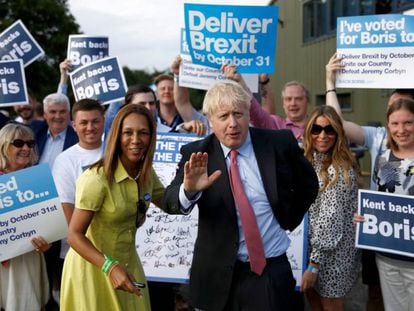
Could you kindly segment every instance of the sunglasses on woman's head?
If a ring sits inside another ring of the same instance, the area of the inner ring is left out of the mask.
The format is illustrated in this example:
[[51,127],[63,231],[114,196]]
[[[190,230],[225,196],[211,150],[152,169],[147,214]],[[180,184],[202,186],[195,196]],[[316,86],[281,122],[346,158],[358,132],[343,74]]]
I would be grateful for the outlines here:
[[323,131],[324,131],[326,135],[335,135],[337,134],[335,130],[332,126],[333,125],[328,125],[324,127],[321,126],[316,124],[313,124],[310,131],[312,135],[318,135]]
[[33,148],[35,145],[35,140],[27,140],[27,141],[20,139],[16,139],[11,142],[12,145],[18,148],[21,148],[26,144],[29,148]]

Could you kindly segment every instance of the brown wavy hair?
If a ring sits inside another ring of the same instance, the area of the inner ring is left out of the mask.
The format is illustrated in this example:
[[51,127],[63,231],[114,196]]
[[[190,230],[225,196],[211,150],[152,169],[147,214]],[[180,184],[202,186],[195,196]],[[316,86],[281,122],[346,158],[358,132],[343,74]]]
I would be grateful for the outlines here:
[[[320,192],[336,183],[341,170],[339,169],[342,168],[343,170],[346,184],[349,185],[350,181],[350,176],[349,172],[352,168],[358,173],[359,169],[355,158],[350,150],[341,119],[332,107],[323,105],[315,108],[309,118],[304,134],[304,153],[306,158],[314,165],[315,161],[314,156],[314,150],[311,129],[317,118],[321,116],[326,118],[337,134],[335,142],[331,149],[327,152],[326,157],[323,161],[320,173],[323,184],[320,188]],[[329,178],[328,169],[331,164],[335,171],[335,176],[331,181]]]

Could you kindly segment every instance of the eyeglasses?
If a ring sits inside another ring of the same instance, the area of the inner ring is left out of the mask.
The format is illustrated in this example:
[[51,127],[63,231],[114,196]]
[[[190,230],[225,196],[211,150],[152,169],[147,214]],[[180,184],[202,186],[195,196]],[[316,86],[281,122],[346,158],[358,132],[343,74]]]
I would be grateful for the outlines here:
[[313,124],[311,128],[310,133],[314,135],[319,135],[323,130],[325,133],[325,134],[330,136],[337,135],[336,131],[335,130],[332,126],[333,125],[328,125],[324,127],[321,126],[316,124]]
[[11,144],[17,148],[21,148],[26,144],[29,148],[33,148],[35,145],[35,140],[27,140],[27,141],[20,139],[16,139],[12,141]]
[[136,224],[136,228],[138,228],[145,222],[146,214],[146,205],[144,200],[143,199],[139,199],[138,203],[137,201],[137,205]]

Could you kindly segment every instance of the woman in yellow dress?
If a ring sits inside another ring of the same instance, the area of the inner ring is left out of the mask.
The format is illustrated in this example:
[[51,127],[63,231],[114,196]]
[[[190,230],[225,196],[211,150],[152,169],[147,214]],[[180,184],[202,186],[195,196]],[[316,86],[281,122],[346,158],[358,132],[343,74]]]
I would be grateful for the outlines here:
[[151,202],[159,203],[165,189],[151,166],[155,148],[156,134],[154,118],[146,108],[138,105],[127,105],[119,111],[112,125],[107,142],[107,146],[103,158],[84,172],[77,181],[75,210],[69,226],[68,239],[71,248],[65,259],[62,279],[61,296],[61,310],[150,310],[149,296],[143,270],[135,248],[135,230],[143,223],[146,210]]

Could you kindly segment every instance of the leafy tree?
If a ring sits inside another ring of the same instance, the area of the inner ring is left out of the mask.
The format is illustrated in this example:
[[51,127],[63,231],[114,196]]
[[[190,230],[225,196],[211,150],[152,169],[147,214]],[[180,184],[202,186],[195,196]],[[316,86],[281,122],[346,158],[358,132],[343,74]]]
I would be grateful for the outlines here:
[[137,84],[141,84],[150,85],[153,83],[154,77],[160,73],[161,72],[155,71],[152,73],[150,73],[144,70],[134,70],[124,65],[123,70],[124,74],[127,85],[130,86]]
[[[155,70],[151,73],[147,71],[143,70],[135,70],[128,67],[124,65],[123,70],[124,74],[127,85],[130,86],[137,84],[141,84],[152,85],[154,78],[160,74],[167,72],[168,71],[157,71]],[[193,89],[189,89],[191,101],[193,105],[197,110],[201,109],[205,91],[201,90]]]
[[[59,63],[66,58],[68,35],[81,33],[80,28],[76,21],[74,16],[70,13],[67,0],[0,0],[0,32],[4,30],[16,21],[20,19],[45,52],[45,56],[35,61],[25,68],[26,81],[28,86],[32,91],[36,98],[40,101],[48,94],[56,91],[58,80],[59,82]],[[123,67],[125,77],[127,85],[133,85],[139,83],[152,85],[154,77],[164,72],[154,70],[153,72],[131,69],[128,67]],[[201,109],[204,92],[199,90],[190,90],[190,94],[193,105],[198,109]]]
[[203,99],[204,101],[205,91],[203,90],[195,89],[191,89],[189,90],[191,102],[195,109],[200,110],[202,109]]
[[76,22],[74,17],[70,12],[68,7],[67,0],[0,0],[0,31],[2,31],[19,19],[21,20],[29,31],[45,52],[45,56],[35,61],[25,68],[26,81],[28,86],[33,92],[39,101],[46,95],[56,91],[57,86],[59,79],[59,63],[66,57],[68,36],[70,34],[79,34],[79,26]]

